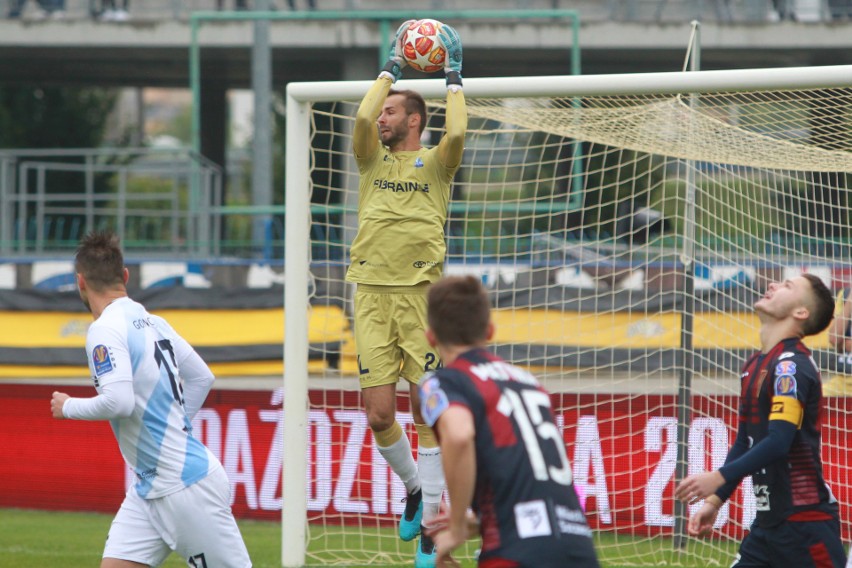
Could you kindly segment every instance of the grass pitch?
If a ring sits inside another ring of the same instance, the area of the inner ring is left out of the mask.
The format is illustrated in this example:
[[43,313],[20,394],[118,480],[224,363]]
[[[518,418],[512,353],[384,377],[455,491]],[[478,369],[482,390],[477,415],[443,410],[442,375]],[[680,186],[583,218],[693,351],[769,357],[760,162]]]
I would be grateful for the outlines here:
[[[93,568],[99,565],[105,538],[113,515],[8,509],[0,509],[0,563],[5,568],[30,568],[44,566],[60,566],[64,568]],[[737,544],[719,540],[703,541],[690,540],[686,549],[678,552],[668,549],[669,540],[635,538],[605,534],[595,537],[603,568],[619,568],[631,566],[679,566],[685,568],[700,568],[730,565]],[[342,529],[337,527],[326,530],[311,525],[309,551],[311,566],[336,566],[407,567],[413,565],[413,543],[410,560],[404,560],[397,549],[385,557],[367,556],[358,557],[354,549],[379,550],[379,543],[397,542],[391,530],[361,532],[355,528]],[[280,568],[281,526],[277,523],[243,520],[239,524],[255,568]],[[179,557],[172,555],[163,566],[173,568],[187,566]],[[470,548],[463,566],[471,568],[475,567]]]

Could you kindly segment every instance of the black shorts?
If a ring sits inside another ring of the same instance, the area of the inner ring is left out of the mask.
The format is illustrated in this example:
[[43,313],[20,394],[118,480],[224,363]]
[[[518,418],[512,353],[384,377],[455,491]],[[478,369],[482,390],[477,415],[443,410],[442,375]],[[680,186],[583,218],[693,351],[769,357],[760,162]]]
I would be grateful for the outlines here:
[[840,528],[838,519],[820,521],[786,522],[774,527],[766,528],[755,526],[742,542],[739,551],[731,568],[846,568],[846,554],[840,536]]

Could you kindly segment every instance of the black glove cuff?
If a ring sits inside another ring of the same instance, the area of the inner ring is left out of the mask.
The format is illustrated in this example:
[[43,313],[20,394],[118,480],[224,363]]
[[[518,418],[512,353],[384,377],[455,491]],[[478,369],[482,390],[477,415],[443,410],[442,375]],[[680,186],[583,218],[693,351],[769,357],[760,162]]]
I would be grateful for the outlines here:
[[462,77],[460,73],[456,71],[448,71],[445,73],[446,81],[446,85],[457,85],[462,86]]
[[401,69],[399,63],[391,59],[389,59],[384,66],[381,71],[387,72],[395,77],[399,77],[401,73]]

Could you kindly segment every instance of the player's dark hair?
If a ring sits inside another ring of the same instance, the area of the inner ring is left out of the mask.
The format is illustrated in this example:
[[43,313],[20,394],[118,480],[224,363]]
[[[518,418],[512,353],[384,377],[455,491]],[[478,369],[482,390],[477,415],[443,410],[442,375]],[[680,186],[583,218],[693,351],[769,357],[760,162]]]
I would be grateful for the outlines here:
[[473,276],[459,276],[457,277],[446,277],[431,285],[428,294],[428,323],[439,343],[446,345],[475,345],[487,340],[487,333],[490,316],[490,302],[486,291],[480,280]]
[[802,331],[805,336],[818,334],[828,327],[832,320],[835,307],[835,301],[832,293],[821,279],[815,275],[806,273],[802,275],[811,285],[812,293],[812,305],[809,310],[810,313],[808,318],[803,324]]
[[426,104],[424,99],[418,92],[411,90],[397,90],[393,89],[389,91],[388,96],[395,95],[400,95],[404,97],[404,101],[403,105],[407,114],[419,114],[421,119],[419,133],[422,134],[426,126],[427,119]]
[[100,291],[124,284],[124,264],[119,237],[110,231],[99,232],[95,231],[87,234],[81,240],[76,251],[75,260],[75,270],[84,276],[87,284],[95,291]]

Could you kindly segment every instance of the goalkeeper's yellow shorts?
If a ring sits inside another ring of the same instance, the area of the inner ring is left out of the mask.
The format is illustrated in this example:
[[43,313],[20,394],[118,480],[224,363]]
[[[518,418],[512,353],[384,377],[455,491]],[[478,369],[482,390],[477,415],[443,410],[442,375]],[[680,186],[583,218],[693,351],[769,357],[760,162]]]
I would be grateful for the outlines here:
[[437,352],[428,344],[425,334],[428,284],[412,286],[382,286],[357,284],[354,302],[354,334],[359,373],[360,388],[365,388],[397,383],[400,377],[417,385],[425,371],[436,369],[439,363]]

